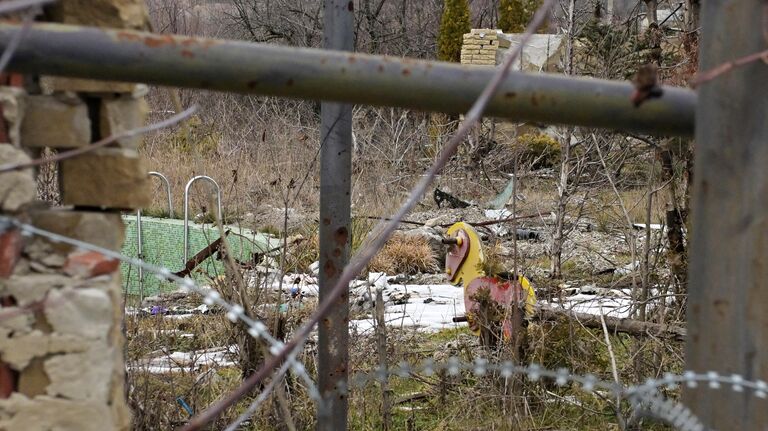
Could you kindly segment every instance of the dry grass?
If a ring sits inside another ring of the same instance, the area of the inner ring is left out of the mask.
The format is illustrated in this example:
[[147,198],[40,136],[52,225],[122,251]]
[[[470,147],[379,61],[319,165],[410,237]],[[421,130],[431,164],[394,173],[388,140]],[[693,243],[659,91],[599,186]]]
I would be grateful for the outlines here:
[[369,265],[369,270],[373,272],[384,272],[388,274],[412,274],[428,272],[434,272],[437,268],[435,262],[435,257],[432,248],[425,238],[411,235],[399,234],[395,234],[386,244],[382,250],[376,255]]

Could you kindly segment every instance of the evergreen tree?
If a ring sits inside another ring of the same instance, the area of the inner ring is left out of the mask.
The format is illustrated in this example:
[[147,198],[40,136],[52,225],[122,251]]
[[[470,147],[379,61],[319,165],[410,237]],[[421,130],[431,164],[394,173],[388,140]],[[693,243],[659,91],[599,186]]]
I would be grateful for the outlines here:
[[501,30],[506,33],[523,33],[527,25],[535,12],[542,2],[539,0],[501,0],[499,8],[499,21],[498,25]]
[[468,0],[445,0],[444,7],[439,31],[438,42],[438,59],[444,61],[459,62],[463,38],[463,34],[471,32],[470,14]]

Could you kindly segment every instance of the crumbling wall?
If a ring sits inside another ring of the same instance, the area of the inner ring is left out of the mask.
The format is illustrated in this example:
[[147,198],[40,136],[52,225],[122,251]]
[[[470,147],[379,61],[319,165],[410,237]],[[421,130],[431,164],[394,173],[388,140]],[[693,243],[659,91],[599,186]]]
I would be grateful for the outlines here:
[[[125,399],[122,322],[123,308],[118,260],[38,236],[23,235],[18,228],[0,225],[0,430],[124,430],[130,427],[130,415]],[[7,74],[0,76],[0,164],[23,162],[39,157],[44,147],[61,151],[84,147],[107,136],[143,124],[147,111],[143,98],[147,87],[131,84]],[[141,208],[149,203],[148,175],[137,152],[140,139],[122,139],[105,148],[59,162],[58,167],[63,208],[50,208],[38,201],[33,167],[0,174],[0,213],[40,228],[120,252],[125,235],[120,210]],[[142,29],[148,21],[142,0],[61,0],[46,9],[42,19],[68,23]]]

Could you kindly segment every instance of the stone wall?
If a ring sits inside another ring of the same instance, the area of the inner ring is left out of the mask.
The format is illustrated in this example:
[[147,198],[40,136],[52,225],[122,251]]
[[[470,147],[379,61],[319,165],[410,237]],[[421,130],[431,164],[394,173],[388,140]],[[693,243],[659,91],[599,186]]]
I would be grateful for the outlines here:
[[510,46],[509,41],[503,38],[503,34],[500,30],[490,29],[472,29],[471,32],[463,35],[463,41],[461,53],[461,64],[495,66],[499,63],[500,57],[506,48]]
[[[37,237],[26,236],[6,225],[0,234],[0,418],[0,429],[9,431],[66,430],[128,430],[131,417],[125,399],[121,322],[123,312],[119,262],[96,253]],[[22,162],[39,157],[44,147],[63,151],[81,148],[110,135],[142,124],[146,115],[145,85],[8,74],[0,76],[0,164]],[[0,174],[0,213],[47,230],[117,251],[123,247],[124,231],[120,210],[133,210],[149,204],[148,176],[137,151],[139,139],[122,139],[107,147],[58,163],[60,194],[65,207],[52,209],[36,200],[35,170],[31,168]],[[40,20],[139,29],[146,27],[146,11],[142,0],[61,0],[45,8]]]

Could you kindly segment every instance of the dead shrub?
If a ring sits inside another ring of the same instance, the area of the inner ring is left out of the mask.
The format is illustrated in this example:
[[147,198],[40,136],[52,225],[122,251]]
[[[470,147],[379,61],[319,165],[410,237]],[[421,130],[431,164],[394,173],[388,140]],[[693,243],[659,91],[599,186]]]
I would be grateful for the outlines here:
[[369,265],[369,271],[376,272],[384,272],[390,274],[413,274],[427,272],[433,272],[437,270],[435,259],[432,248],[425,238],[417,236],[401,234],[395,234],[386,244],[382,250],[375,256]]

